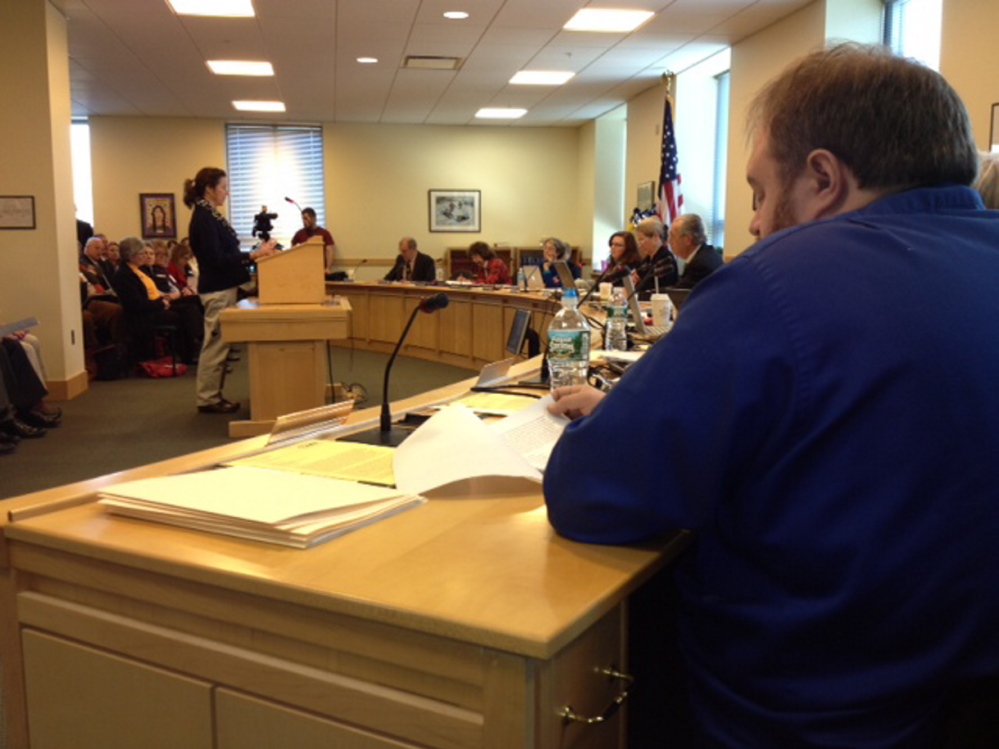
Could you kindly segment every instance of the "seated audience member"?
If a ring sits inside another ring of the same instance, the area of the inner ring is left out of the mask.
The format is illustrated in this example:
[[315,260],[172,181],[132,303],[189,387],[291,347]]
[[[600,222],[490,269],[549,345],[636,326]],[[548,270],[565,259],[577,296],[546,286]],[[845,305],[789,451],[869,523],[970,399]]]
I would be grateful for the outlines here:
[[12,411],[8,418],[4,420],[0,427],[8,436],[19,438],[35,438],[44,436],[48,428],[57,427],[61,421],[61,411],[43,402],[48,393],[44,383],[40,381],[20,345],[16,342],[4,339],[0,348],[0,367],[7,400],[12,407]]
[[562,283],[554,264],[560,261],[566,263],[574,279],[580,278],[582,273],[581,267],[571,261],[571,246],[559,239],[551,237],[544,240],[542,244],[543,252],[542,276],[545,287],[550,288],[562,288]]
[[633,233],[626,231],[619,231],[611,235],[608,241],[610,249],[610,263],[603,281],[618,286],[622,285],[622,279],[638,267],[642,261],[637,242]]
[[478,241],[471,244],[469,248],[469,257],[476,266],[476,276],[471,280],[475,283],[494,285],[511,285],[511,279],[509,269],[504,261],[496,255],[486,242]]
[[105,242],[100,235],[96,235],[88,240],[80,257],[79,270],[93,290],[88,296],[97,296],[113,298],[115,291],[111,280],[108,276],[104,263],[105,253]]
[[[748,179],[756,206],[749,230],[759,240],[693,294],[673,330],[646,353],[606,395],[587,387],[558,388],[552,410],[578,417],[565,430],[547,465],[543,482],[549,519],[559,534],[586,543],[631,545],[683,527],[694,532],[694,542],[673,573],[680,597],[678,630],[691,713],[701,735],[700,747],[906,747],[996,746],[993,741],[954,743],[955,729],[968,730],[966,710],[991,693],[987,720],[995,729],[994,685],[999,674],[999,597],[995,571],[999,530],[999,387],[999,303],[999,222],[971,187],[978,168],[970,119],[956,92],[937,72],[879,48],[849,44],[810,54],[785,69],[752,102]],[[931,289],[946,289],[945,303],[925,304]]]
[[103,265],[108,279],[112,278],[120,265],[120,255],[118,242],[113,241],[109,241],[106,246],[105,251],[105,259]]
[[195,333],[196,322],[190,318],[190,313],[180,313],[172,309],[170,297],[159,291],[152,278],[141,269],[151,258],[152,253],[137,237],[128,237],[120,241],[122,265],[114,279],[120,301],[125,313],[125,321],[130,333],[134,355],[137,361],[145,361],[155,358],[154,336],[156,325],[173,325],[183,334],[178,337],[181,349],[180,356],[185,363],[192,363],[197,349],[193,347],[192,337]]
[[189,246],[178,242],[173,245],[171,249],[167,270],[170,277],[175,286],[182,291],[188,290],[196,295],[196,277],[191,262],[193,254]]
[[399,243],[399,254],[393,267],[383,278],[387,281],[399,281],[432,282],[436,280],[436,268],[433,258],[418,251],[416,239],[409,237],[403,237]]
[[979,172],[975,187],[981,196],[986,208],[993,209],[999,209],[999,153],[981,153]]
[[16,448],[21,438],[11,433],[11,431],[6,423],[13,418],[14,413],[6,391],[6,386],[2,370],[0,370],[0,455],[5,455],[13,452]]
[[329,274],[333,272],[335,256],[335,241],[328,230],[318,225],[315,209],[306,206],[302,211],[303,228],[298,230],[292,239],[292,245],[298,245],[303,244],[315,235],[321,237],[324,247],[324,263],[325,273]]
[[653,217],[642,220],[636,227],[636,239],[642,259],[641,263],[631,274],[640,299],[646,300],[654,293],[676,284],[678,280],[677,263],[666,242],[666,229],[658,218]]
[[697,214],[686,214],[676,217],[669,230],[669,244],[676,257],[685,262],[684,270],[674,288],[692,289],[705,278],[713,272],[725,264],[715,248],[708,244],[702,219]]

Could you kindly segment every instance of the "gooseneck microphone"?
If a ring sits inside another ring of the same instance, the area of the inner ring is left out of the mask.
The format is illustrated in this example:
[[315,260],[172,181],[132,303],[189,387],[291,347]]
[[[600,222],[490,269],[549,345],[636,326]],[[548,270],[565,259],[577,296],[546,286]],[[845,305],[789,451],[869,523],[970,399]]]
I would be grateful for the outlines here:
[[391,370],[397,355],[408,335],[410,329],[418,313],[421,312],[429,314],[447,307],[450,301],[446,294],[439,293],[432,296],[422,299],[413,310],[386,366],[384,374],[379,434],[377,444],[392,446],[398,446],[412,431],[392,426],[392,422],[389,401],[389,386]]
[[287,202],[294,205],[298,210],[300,214],[302,211],[302,209],[296,201],[291,198],[286,196],[284,199]]

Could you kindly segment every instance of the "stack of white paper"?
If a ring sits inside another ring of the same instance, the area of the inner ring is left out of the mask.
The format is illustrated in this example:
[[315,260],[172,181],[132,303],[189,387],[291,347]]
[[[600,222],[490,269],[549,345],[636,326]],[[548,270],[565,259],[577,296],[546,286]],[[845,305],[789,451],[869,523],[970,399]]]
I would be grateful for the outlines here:
[[422,497],[402,494],[395,489],[329,478],[247,467],[229,467],[214,470],[127,482],[111,487],[100,495],[99,501],[112,513],[189,528],[301,548],[309,547],[424,502]]

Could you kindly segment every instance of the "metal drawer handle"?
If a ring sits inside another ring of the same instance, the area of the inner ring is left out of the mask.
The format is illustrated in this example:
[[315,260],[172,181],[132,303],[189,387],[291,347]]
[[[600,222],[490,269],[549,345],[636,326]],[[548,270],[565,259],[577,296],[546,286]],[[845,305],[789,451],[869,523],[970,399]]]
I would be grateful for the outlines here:
[[601,714],[593,717],[587,717],[577,714],[569,704],[562,708],[558,714],[562,719],[563,726],[572,723],[580,723],[586,725],[593,725],[602,723],[610,719],[627,699],[629,689],[634,680],[633,676],[620,672],[612,665],[611,667],[594,669],[596,673],[607,677],[611,681],[619,681],[623,683],[622,689]]

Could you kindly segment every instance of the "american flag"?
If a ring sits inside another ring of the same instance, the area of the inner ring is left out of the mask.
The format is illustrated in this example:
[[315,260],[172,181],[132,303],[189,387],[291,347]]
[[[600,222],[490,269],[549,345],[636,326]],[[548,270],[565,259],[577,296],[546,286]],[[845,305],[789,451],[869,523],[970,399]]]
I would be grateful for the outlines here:
[[683,197],[681,191],[681,176],[678,171],[678,156],[672,117],[670,99],[665,97],[662,133],[661,164],[657,205],[657,213],[660,219],[667,228],[671,225],[673,220],[682,213],[683,205]]

